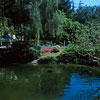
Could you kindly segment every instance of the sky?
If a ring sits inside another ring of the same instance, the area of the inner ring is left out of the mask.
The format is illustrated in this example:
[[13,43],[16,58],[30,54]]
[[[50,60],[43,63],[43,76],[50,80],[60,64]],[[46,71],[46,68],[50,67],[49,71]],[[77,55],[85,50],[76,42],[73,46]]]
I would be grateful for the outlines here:
[[[81,0],[83,2],[81,3],[85,3],[83,5],[91,6],[98,5],[96,6],[100,5],[100,0]],[[76,6],[78,6],[78,5],[80,1],[80,0],[73,0]]]

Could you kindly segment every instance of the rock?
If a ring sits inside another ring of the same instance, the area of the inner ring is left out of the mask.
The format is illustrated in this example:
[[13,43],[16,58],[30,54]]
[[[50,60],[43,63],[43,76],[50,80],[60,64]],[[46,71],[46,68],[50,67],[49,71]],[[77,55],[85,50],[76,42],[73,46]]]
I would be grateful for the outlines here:
[[100,65],[100,62],[97,60],[93,60],[93,65],[96,66]]
[[37,60],[34,60],[30,63],[33,64],[38,64],[38,60],[40,59],[35,59]]

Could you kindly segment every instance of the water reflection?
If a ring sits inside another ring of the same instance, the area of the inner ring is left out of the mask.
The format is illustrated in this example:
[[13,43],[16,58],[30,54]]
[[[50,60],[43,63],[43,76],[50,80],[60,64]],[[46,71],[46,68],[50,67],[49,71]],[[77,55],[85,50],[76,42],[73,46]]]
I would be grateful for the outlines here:
[[99,100],[100,90],[100,78],[95,77],[97,76],[90,75],[87,73],[83,74],[79,73],[72,73],[69,69],[65,70],[65,68],[61,67],[42,66],[42,67],[37,66],[34,68],[33,69],[33,65],[31,69],[27,64],[27,69],[26,67],[22,68],[1,68],[0,71],[0,100],[95,100]]
[[64,76],[64,74],[62,68],[58,68],[58,70],[55,68],[52,69],[52,73],[50,72],[49,74],[48,69],[50,69],[51,68],[46,68],[43,67],[39,68],[34,69],[36,70],[30,69],[26,69],[28,70],[24,69],[20,70],[21,69],[8,69],[2,70],[1,68],[0,74],[1,72],[0,77],[0,90],[3,92],[0,92],[3,95],[0,95],[0,100],[7,100],[5,99],[10,100],[52,100],[57,97],[55,96],[60,96],[60,98],[63,94],[63,89],[66,82],[65,82],[66,80]]
[[[75,74],[72,74],[70,82],[70,89],[67,89],[65,88],[69,86],[65,85],[64,93],[63,100],[94,100],[96,96],[97,97],[99,94],[100,96],[100,78],[97,78],[93,76],[89,76],[88,74],[84,74],[82,75],[78,73],[73,73]],[[100,100],[98,99],[97,99],[95,100]]]

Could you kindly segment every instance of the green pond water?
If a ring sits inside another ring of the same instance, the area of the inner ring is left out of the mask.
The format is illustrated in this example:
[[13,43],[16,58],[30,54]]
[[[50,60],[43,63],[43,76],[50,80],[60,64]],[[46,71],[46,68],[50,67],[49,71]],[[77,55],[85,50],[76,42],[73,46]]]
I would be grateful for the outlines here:
[[86,68],[88,67],[81,67],[78,65],[67,65],[47,66],[40,65],[42,66],[24,65],[18,65],[20,66],[15,65],[17,66],[1,67],[0,70],[0,100],[100,100],[100,77],[95,74],[93,70],[89,69]]

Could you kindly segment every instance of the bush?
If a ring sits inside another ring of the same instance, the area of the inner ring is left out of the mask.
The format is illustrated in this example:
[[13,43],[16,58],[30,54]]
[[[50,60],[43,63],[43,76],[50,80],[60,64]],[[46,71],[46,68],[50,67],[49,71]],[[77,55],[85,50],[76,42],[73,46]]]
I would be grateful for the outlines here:
[[89,65],[93,65],[93,61],[94,57],[93,59],[94,55],[93,52],[90,50],[89,52],[86,48],[86,51],[85,49],[81,49],[81,46],[79,46],[74,44],[70,44],[66,47],[68,48],[65,48],[63,52],[59,55],[57,56],[58,62],[59,63],[69,63],[80,64]]
[[4,61],[10,63],[27,63],[32,61],[36,59],[40,56],[41,52],[40,48],[29,44],[28,43],[18,42],[14,42],[12,46],[11,50],[9,50],[9,52],[5,54],[5,55],[4,59],[5,57]]
[[68,48],[65,48],[61,54],[57,56],[58,62],[59,63],[75,63],[77,60],[77,58],[78,46],[77,46],[73,44],[70,44],[66,47]]
[[38,58],[42,53],[42,52],[39,48],[33,47],[29,47],[27,51],[28,55],[30,55],[33,60]]
[[60,51],[60,47],[61,46],[58,45],[54,46],[54,47],[52,51],[52,52],[56,52],[55,53]]
[[68,56],[74,56],[77,50],[77,48],[74,44],[70,44],[66,47],[68,48],[65,48],[63,52],[62,53],[62,54],[66,54]]
[[57,60],[56,57],[51,56],[47,56],[47,57],[40,58],[38,61],[39,64],[56,64]]

